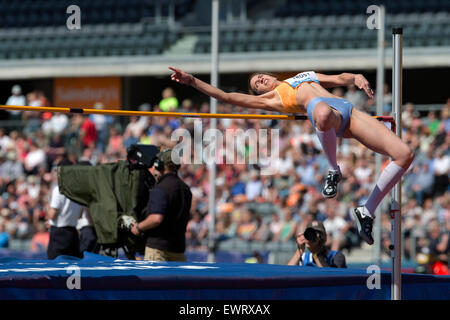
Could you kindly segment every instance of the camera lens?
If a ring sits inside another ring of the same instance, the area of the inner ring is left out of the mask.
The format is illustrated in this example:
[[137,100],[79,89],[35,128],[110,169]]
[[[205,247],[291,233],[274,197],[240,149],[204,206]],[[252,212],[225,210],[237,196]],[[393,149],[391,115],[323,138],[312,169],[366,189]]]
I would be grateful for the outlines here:
[[309,241],[313,242],[316,241],[317,237],[317,231],[311,228],[307,228],[304,233],[304,237]]

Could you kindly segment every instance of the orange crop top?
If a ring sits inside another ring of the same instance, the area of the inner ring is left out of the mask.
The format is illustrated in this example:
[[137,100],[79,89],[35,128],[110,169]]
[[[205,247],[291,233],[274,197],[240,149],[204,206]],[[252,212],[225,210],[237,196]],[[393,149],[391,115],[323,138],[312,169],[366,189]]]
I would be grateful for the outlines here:
[[290,113],[295,113],[301,111],[297,102],[296,96],[298,87],[303,83],[308,82],[315,82],[319,83],[317,76],[313,71],[299,73],[293,77],[285,80],[278,86],[275,89],[280,97],[283,107],[283,112]]

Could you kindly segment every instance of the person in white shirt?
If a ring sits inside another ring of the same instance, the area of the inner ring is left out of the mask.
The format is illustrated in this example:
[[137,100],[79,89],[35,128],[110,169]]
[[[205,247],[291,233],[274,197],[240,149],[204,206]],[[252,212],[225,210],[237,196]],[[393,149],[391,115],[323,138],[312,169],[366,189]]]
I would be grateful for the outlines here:
[[[11,91],[12,95],[10,96],[6,102],[6,105],[13,106],[25,106],[26,104],[26,99],[24,95],[22,93],[22,89],[20,85],[17,84],[13,86]],[[15,110],[8,110],[9,116],[9,120],[20,120],[21,118],[21,111]]]
[[27,174],[37,174],[37,171],[39,167],[47,165],[46,164],[46,156],[44,150],[38,148],[35,142],[31,140],[29,148],[30,148],[29,151],[24,160],[24,167]]
[[53,116],[42,124],[42,129],[46,135],[50,136],[53,134],[62,134],[66,128],[68,128],[69,123],[69,119],[68,116],[62,113],[54,113]]
[[[48,259],[54,259],[61,255],[66,255],[80,257],[78,232],[76,228],[79,217],[80,218],[83,208],[82,206],[67,198],[59,192],[59,188],[56,184],[52,191],[50,203],[50,208],[47,214],[48,222],[50,226],[50,238],[47,251]],[[65,158],[58,163],[58,166],[69,165],[74,164],[69,160]]]
[[259,179],[257,171],[252,171],[250,174],[250,179],[247,183],[245,189],[246,196],[249,201],[253,200],[257,197],[261,195],[262,189],[262,183]]
[[9,146],[11,142],[11,139],[8,134],[7,136],[5,129],[4,128],[0,128],[0,152],[5,153],[9,152],[8,151],[8,146]]
[[337,203],[328,203],[326,207],[326,213],[327,217],[323,223],[324,226],[327,231],[327,237],[330,241],[326,244],[332,248],[330,249],[335,251],[339,250],[344,240],[344,234],[347,223],[344,218],[337,214],[336,211],[337,207]]

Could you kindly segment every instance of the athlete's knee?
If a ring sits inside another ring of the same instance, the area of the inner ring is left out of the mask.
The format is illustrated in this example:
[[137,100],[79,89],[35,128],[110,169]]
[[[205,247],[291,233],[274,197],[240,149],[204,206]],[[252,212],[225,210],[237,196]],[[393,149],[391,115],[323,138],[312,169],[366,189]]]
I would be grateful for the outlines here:
[[414,152],[410,147],[405,144],[403,148],[402,148],[399,156],[397,160],[404,169],[408,169],[411,164],[413,161],[415,156]]
[[318,104],[315,109],[314,112],[314,118],[317,129],[321,130],[322,131],[326,131],[333,127],[334,116],[333,112],[329,106],[325,104]]
[[408,168],[410,164],[414,161],[415,155],[413,150],[408,146],[408,150],[406,154],[407,164],[408,162]]

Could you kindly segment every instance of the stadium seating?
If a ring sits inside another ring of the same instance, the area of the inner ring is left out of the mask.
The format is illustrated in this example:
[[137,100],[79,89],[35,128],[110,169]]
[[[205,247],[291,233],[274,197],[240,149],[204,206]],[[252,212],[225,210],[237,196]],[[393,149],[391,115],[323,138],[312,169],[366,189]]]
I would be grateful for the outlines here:
[[177,36],[169,31],[167,24],[153,24],[149,26],[141,23],[137,24],[120,24],[98,25],[93,28],[86,27],[80,30],[68,31],[63,27],[56,28],[52,27],[45,27],[34,30],[27,28],[17,29],[0,32],[0,40],[3,44],[0,48],[0,58],[13,59],[76,57],[112,56],[125,55],[144,55],[161,54],[165,48],[173,43]]
[[431,12],[450,11],[450,2],[445,0],[432,0],[428,1],[416,0],[395,0],[397,1],[381,0],[375,2],[371,0],[343,0],[339,1],[331,0],[321,0],[312,2],[308,0],[288,0],[284,4],[279,6],[275,12],[275,16],[282,17],[312,16],[317,15],[322,16],[334,14],[339,15],[348,14],[352,15],[361,14],[361,12],[366,12],[366,10],[369,6],[374,4],[379,5],[384,4],[387,11],[394,14],[401,13],[424,12],[424,11]]
[[[2,19],[0,19],[0,28],[34,27],[41,26],[59,26],[64,25],[68,16],[66,10],[70,5],[75,4],[81,7],[83,23],[88,25],[93,24],[124,23],[135,23],[140,21],[143,17],[147,18],[155,16],[155,7],[160,4],[163,14],[167,12],[168,1],[154,0],[78,0],[74,1],[70,0],[43,0],[39,1],[29,0],[14,1],[0,0],[0,12],[2,12]],[[190,11],[193,1],[189,0],[170,0],[175,6],[175,18],[180,18]]]
[[[166,18],[161,20],[154,19],[156,5],[160,3],[163,16],[167,16],[167,2],[156,0],[139,1],[135,0],[83,0],[75,1],[82,9],[82,30],[67,30],[66,25],[66,8],[73,1],[65,0],[48,0],[36,2],[31,0],[15,1],[0,0],[0,11],[3,15],[0,21],[0,59],[26,59],[158,55],[163,54],[185,35],[193,34],[183,29],[183,18],[189,14],[195,16],[194,1],[186,0],[173,0],[174,8],[177,24],[174,28]],[[220,42],[219,50],[223,53],[267,52],[307,50],[328,50],[374,48],[377,44],[377,32],[366,27],[366,10],[371,1],[344,0],[339,2],[330,0],[308,1],[299,1],[287,0],[284,5],[275,8],[275,18],[258,17],[236,23],[221,23]],[[380,1],[387,6],[386,29],[386,40],[390,39],[392,26],[404,26],[404,47],[450,46],[450,1],[430,0],[425,7],[421,1],[398,0],[400,1]],[[197,40],[192,50],[192,54],[209,54],[211,47],[209,28],[205,32],[195,31]],[[256,6],[257,2],[248,0],[247,7]]]
[[[281,25],[268,27],[257,27],[251,24],[233,29],[223,30],[220,35],[220,51],[225,53],[234,52],[242,52],[306,50],[343,49],[376,48],[377,42],[377,30],[369,30],[364,23],[360,24],[345,24],[341,22],[334,25],[321,24],[317,25],[311,24],[292,26]],[[413,19],[411,24],[399,24],[404,26],[404,38],[406,47],[440,46],[448,46],[450,23],[437,23],[430,18],[429,23],[424,23],[420,16]],[[195,53],[209,53],[211,44],[209,34],[202,34],[199,38],[195,48]],[[391,39],[391,30],[397,20],[391,18],[387,23],[385,34],[385,39]],[[312,21],[313,17],[306,20]],[[423,22],[419,25],[417,21]]]

